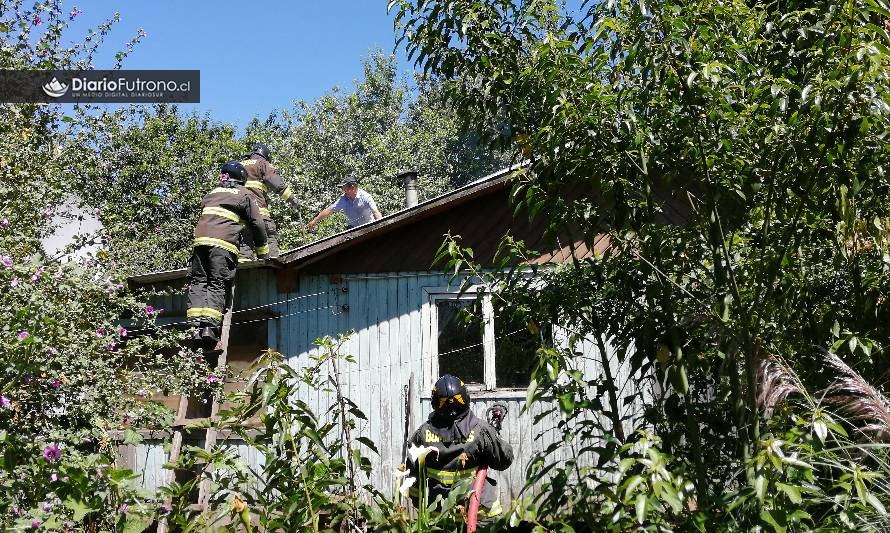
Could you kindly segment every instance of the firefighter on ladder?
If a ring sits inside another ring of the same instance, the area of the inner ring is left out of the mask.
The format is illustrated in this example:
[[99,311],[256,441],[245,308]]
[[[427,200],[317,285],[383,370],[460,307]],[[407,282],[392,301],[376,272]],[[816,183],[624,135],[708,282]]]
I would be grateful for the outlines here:
[[[440,494],[444,499],[457,483],[474,478],[477,468],[486,467],[496,470],[505,470],[513,463],[513,452],[511,446],[500,438],[496,430],[488,423],[475,416],[469,409],[469,395],[463,380],[447,374],[438,379],[432,389],[432,411],[427,421],[413,435],[410,442],[415,447],[434,447],[436,452],[426,455],[425,462],[430,503]],[[493,518],[503,512],[498,496],[497,482],[489,475],[484,487],[479,514],[480,518]],[[418,476],[418,464],[409,460],[408,467],[414,477]],[[412,490],[412,495],[416,495],[416,491]]]
[[193,340],[206,350],[211,350],[218,341],[223,316],[229,304],[228,300],[231,286],[235,278],[239,247],[242,231],[251,235],[257,257],[264,258],[269,254],[265,225],[257,203],[252,194],[243,186],[248,175],[243,165],[235,161],[231,161],[222,166],[220,177],[220,184],[203,197],[201,214],[194,231],[193,253],[189,269],[188,304],[187,317],[193,328]]
[[[277,226],[271,216],[267,194],[273,192],[281,196],[281,198],[293,206],[299,216],[300,203],[289,186],[285,184],[271,163],[271,152],[268,146],[258,142],[253,147],[251,154],[248,159],[241,162],[247,171],[248,175],[245,186],[254,196],[264,220],[269,246],[269,258],[277,258],[279,254]],[[241,249],[241,260],[248,260],[253,259],[251,236],[246,234]]]

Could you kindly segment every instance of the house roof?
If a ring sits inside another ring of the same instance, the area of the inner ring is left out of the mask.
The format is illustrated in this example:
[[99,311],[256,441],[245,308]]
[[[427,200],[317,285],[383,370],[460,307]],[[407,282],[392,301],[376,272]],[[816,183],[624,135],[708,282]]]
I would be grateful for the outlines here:
[[[483,196],[506,188],[509,180],[517,169],[522,168],[523,162],[496,172],[472,182],[460,188],[423,202],[415,206],[398,211],[371,223],[362,225],[282,253],[280,259],[284,267],[296,268],[310,264],[403,227],[434,216]],[[185,278],[187,274],[187,268],[130,276],[129,280],[133,283],[141,285]],[[239,262],[238,269],[267,268],[273,265],[266,261]]]

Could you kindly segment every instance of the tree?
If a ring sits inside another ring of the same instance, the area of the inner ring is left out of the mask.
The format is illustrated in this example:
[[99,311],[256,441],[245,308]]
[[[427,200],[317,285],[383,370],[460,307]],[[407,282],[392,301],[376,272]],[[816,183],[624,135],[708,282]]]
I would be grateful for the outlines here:
[[394,178],[400,170],[413,169],[419,171],[418,190],[421,201],[443,193],[501,167],[507,159],[463,134],[435,83],[421,82],[414,95],[405,82],[397,79],[394,58],[373,52],[365,62],[365,71],[354,92],[344,93],[338,88],[312,102],[298,101],[293,109],[272,112],[265,120],[252,119],[243,138],[236,135],[234,126],[216,121],[209,115],[185,114],[174,105],[132,106],[91,117],[71,145],[78,148],[82,199],[99,213],[105,232],[108,267],[125,274],[172,269],[185,265],[190,254],[193,227],[198,217],[201,197],[215,185],[219,167],[227,160],[245,158],[256,141],[273,147],[273,164],[293,189],[303,206],[300,218],[272,194],[272,213],[278,223],[283,251],[344,229],[344,219],[336,217],[322,225],[318,235],[307,235],[303,226],[315,213],[331,204],[340,193],[336,185],[346,173],[361,177],[361,186],[373,194],[384,215],[403,208],[404,194]]
[[[116,448],[111,434],[135,424],[158,428],[170,419],[168,411],[144,400],[158,390],[189,391],[202,381],[202,368],[188,351],[180,349],[175,334],[158,331],[157,337],[141,336],[121,325],[124,316],[141,327],[152,328],[158,312],[125,291],[121,279],[102,266],[101,255],[79,263],[62,264],[42,252],[40,238],[53,232],[53,213],[65,204],[87,198],[73,175],[84,166],[83,153],[89,149],[71,141],[88,122],[84,108],[76,109],[72,116],[64,116],[59,106],[3,103],[0,107],[0,166],[3,174],[0,195],[0,367],[0,528],[11,529],[72,527],[76,524],[105,529],[144,526],[155,512],[152,502],[132,486],[132,472],[114,468]],[[16,2],[0,4],[0,31],[4,45],[0,54],[2,68],[57,69],[89,67],[93,53],[113,26],[114,18],[70,46],[63,45],[66,26],[80,11],[65,12],[58,2],[37,2],[30,6]],[[130,430],[127,438],[133,443],[139,437]]]
[[[402,170],[416,170],[420,174],[417,185],[419,201],[429,199],[502,167],[508,159],[504,154],[492,151],[461,131],[451,109],[443,102],[438,85],[421,80],[413,91],[404,80],[398,80],[394,58],[374,51],[364,63],[364,78],[357,82],[355,92],[344,93],[337,88],[313,102],[298,101],[292,110],[283,111],[263,123],[256,119],[248,127],[247,138],[249,142],[269,142],[277,148],[274,162],[284,176],[290,176],[304,209],[304,222],[332,203],[341,192],[336,185],[346,175],[352,174],[359,178],[361,187],[373,195],[384,216],[404,207],[404,193],[394,177]],[[344,229],[345,218],[336,217],[321,225],[318,236],[306,236],[298,221],[281,213],[283,237],[288,246],[295,246]]]
[[[599,280],[583,285],[581,303],[560,276],[549,285],[553,295],[529,303],[532,319],[553,317],[582,327],[581,334],[609,339],[629,360],[632,372],[647,372],[669,387],[648,403],[640,427],[655,429],[665,450],[683,459],[694,483],[698,511],[718,513],[734,472],[745,471],[749,487],[759,487],[764,445],[796,425],[794,415],[771,421],[767,435],[757,398],[765,389],[771,361],[788,361],[810,388],[823,389],[839,376],[824,371],[824,351],[839,355],[864,376],[877,381],[886,370],[887,322],[887,192],[888,60],[887,5],[883,2],[631,2],[585,2],[578,18],[561,13],[556,2],[498,0],[425,2],[391,0],[409,55],[430,75],[439,77],[448,100],[485,141],[501,147],[517,145],[532,159],[528,171],[515,183],[514,198],[552,234],[581,234],[589,247],[599,234],[607,234],[611,247],[605,257],[572,266],[575,279]],[[742,526],[782,527],[807,519],[740,493]],[[585,400],[597,391],[582,383],[569,390],[559,389],[567,381],[549,378],[542,359],[537,394],[554,392]],[[636,500],[640,523],[654,504],[644,497]],[[818,518],[849,516],[848,509],[822,510]],[[819,478],[826,494],[836,489],[829,475]],[[595,403],[580,402],[578,411],[598,411]],[[671,506],[675,523],[683,522],[683,509]],[[790,509],[801,499],[792,495],[782,503]],[[867,515],[882,511],[862,500]],[[580,490],[579,509],[590,495]],[[614,299],[605,303],[598,295],[603,291]]]
[[123,275],[179,268],[187,263],[190,256],[194,225],[197,220],[202,197],[218,183],[219,168],[228,160],[241,159],[242,145],[236,138],[233,126],[216,122],[208,115],[184,114],[174,105],[156,104],[152,106],[133,105],[114,111],[106,111],[94,117],[86,117],[87,124],[71,144],[83,152],[79,185],[85,202],[98,210],[105,230],[107,267]]

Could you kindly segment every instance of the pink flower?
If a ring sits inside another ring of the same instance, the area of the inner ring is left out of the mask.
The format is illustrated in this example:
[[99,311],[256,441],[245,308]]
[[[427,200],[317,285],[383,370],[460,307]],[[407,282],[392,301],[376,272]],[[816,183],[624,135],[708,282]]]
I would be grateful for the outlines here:
[[210,384],[215,384],[220,382],[221,381],[219,377],[212,373],[207,376],[207,382]]
[[37,282],[41,277],[44,271],[44,267],[41,267],[32,275],[31,280],[33,282]]
[[14,287],[18,285],[19,283],[19,279],[17,278],[15,278],[10,281],[10,286]]
[[39,529],[42,523],[41,520],[35,518],[35,519],[32,520],[31,525],[32,529]]
[[95,333],[96,337],[104,337],[106,333],[106,331],[104,327],[100,327],[95,330]]
[[72,20],[82,13],[83,11],[79,9],[79,8],[75,6],[73,10],[71,12],[69,16],[71,21]]
[[51,474],[50,479],[52,482],[56,482],[58,479],[58,477],[56,473],[55,472]]
[[11,408],[12,403],[10,399],[4,396],[0,395],[0,408],[7,409]]
[[43,23],[42,19],[39,14],[36,14],[33,19],[33,22],[34,26],[39,26]]
[[9,227],[10,224],[7,218],[3,218],[1,222],[0,220],[0,226],[1,226],[5,229]]
[[0,264],[7,268],[12,267],[13,263],[13,259],[9,256],[3,255],[1,256],[0,257]]
[[52,504],[49,502],[47,501],[42,503],[42,508],[45,512],[49,512],[52,508]]
[[115,351],[118,345],[114,342],[111,342],[106,345],[107,351],[111,352]]
[[59,379],[53,379],[51,382],[51,386],[55,389],[59,389],[61,387],[62,383]]
[[151,305],[146,305],[145,310],[146,314],[150,315],[150,316],[155,314],[155,310],[153,306]]
[[53,462],[60,459],[62,454],[60,449],[57,444],[51,444],[44,449],[42,455],[43,459],[49,462]]
[[118,512],[122,514],[126,514],[128,511],[128,504],[125,503],[119,506]]
[[28,332],[24,331],[20,331],[17,336],[17,338],[20,340],[24,340],[31,336],[30,335]]
[[128,330],[124,327],[119,327],[118,330],[118,335],[123,338],[128,336]]

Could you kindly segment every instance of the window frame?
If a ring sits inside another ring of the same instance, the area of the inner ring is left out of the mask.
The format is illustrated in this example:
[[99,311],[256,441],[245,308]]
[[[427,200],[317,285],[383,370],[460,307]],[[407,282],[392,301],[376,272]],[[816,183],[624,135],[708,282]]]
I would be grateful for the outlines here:
[[448,300],[475,300],[482,294],[483,334],[482,344],[483,350],[483,384],[467,384],[468,391],[482,397],[488,395],[525,397],[526,387],[498,387],[496,377],[496,351],[495,322],[492,292],[481,285],[473,285],[461,293],[457,287],[423,287],[424,298],[422,312],[423,324],[426,340],[424,354],[425,367],[428,384],[423,389],[424,399],[430,396],[429,392],[434,382],[439,376],[438,327],[438,302]]

